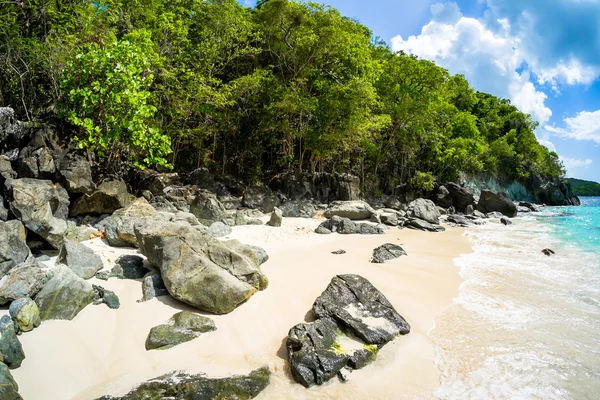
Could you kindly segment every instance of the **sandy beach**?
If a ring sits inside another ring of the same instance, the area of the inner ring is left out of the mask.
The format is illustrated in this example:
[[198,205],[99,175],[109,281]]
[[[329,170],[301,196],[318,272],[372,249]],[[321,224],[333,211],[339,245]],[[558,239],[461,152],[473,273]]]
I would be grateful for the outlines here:
[[[27,356],[21,367],[11,371],[25,400],[93,399],[103,395],[123,395],[138,383],[175,370],[206,373],[210,376],[242,375],[266,364],[273,372],[270,385],[259,395],[259,399],[426,399],[439,385],[439,377],[434,362],[434,350],[427,333],[432,328],[435,318],[457,295],[461,279],[453,259],[472,250],[461,229],[449,227],[441,234],[391,228],[383,235],[318,235],[312,232],[320,220],[285,218],[282,227],[256,226],[235,227],[229,238],[265,248],[271,259],[261,267],[269,279],[269,287],[226,316],[204,314],[214,319],[217,330],[168,350],[146,351],[144,345],[149,329],[168,320],[178,310],[196,311],[166,295],[141,304],[141,281],[111,279],[105,282],[94,278],[90,281],[115,292],[120,298],[121,307],[114,311],[104,305],[88,306],[72,321],[46,321],[38,328],[19,337]],[[393,341],[383,348],[373,364],[352,373],[345,384],[334,379],[322,386],[307,389],[293,382],[289,372],[285,342],[288,330],[297,323],[311,320],[311,306],[336,274],[359,274],[371,281],[388,299],[412,327],[411,333]],[[401,244],[409,255],[383,264],[369,263],[373,248],[385,243]],[[84,242],[102,256],[108,270],[120,254],[137,254],[137,250],[110,248],[99,239]],[[333,255],[331,251],[345,249],[347,254]]]

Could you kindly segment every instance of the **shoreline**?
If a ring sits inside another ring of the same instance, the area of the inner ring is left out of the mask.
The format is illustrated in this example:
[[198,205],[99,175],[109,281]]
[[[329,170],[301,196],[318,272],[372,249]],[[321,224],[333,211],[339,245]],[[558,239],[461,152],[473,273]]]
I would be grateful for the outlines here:
[[[39,328],[20,336],[26,356],[21,368],[12,371],[24,399],[91,399],[104,395],[123,395],[139,383],[175,370],[185,370],[192,373],[203,372],[210,376],[241,375],[266,364],[272,370],[271,383],[257,398],[353,399],[432,398],[432,393],[440,384],[432,340],[427,335],[434,325],[434,318],[456,298],[461,283],[460,270],[453,260],[462,254],[472,252],[472,243],[463,235],[464,229],[449,227],[443,233],[428,233],[405,229],[390,228],[384,235],[319,235],[312,232],[320,221],[316,219],[284,218],[283,227],[255,226],[236,227],[228,238],[265,248],[271,259],[261,267],[271,283],[267,289],[254,295],[248,302],[227,315],[214,315],[198,312],[215,320],[217,330],[168,350],[145,351],[144,342],[151,327],[163,323],[179,310],[198,311],[167,296],[142,303],[135,302],[141,297],[141,281],[111,279],[105,282],[94,278],[89,281],[116,292],[121,301],[121,309],[111,310],[104,305],[87,307],[72,321],[45,321]],[[296,324],[311,319],[311,305],[335,275],[354,272],[371,281],[388,299],[412,327],[411,333],[393,341],[383,348],[373,364],[352,373],[344,385],[335,379],[322,386],[306,389],[291,380],[285,347],[288,330]],[[399,243],[409,254],[383,264],[370,264],[369,259],[374,248],[385,243]],[[83,242],[102,254],[107,268],[107,259],[114,261],[116,254],[136,254],[136,249],[112,249],[97,240]],[[341,248],[347,251],[343,256],[330,253]]]

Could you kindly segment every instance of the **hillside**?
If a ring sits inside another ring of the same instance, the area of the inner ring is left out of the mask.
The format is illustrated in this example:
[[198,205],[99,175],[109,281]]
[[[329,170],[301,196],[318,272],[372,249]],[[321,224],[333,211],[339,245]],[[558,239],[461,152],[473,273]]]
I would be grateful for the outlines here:
[[575,195],[580,196],[600,196],[600,183],[572,178],[567,178],[567,180],[571,185],[572,190]]

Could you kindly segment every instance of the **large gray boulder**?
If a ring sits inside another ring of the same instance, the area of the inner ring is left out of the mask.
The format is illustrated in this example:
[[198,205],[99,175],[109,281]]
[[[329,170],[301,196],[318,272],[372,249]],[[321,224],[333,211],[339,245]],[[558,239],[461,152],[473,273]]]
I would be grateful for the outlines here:
[[190,206],[191,213],[197,217],[198,221],[205,225],[209,226],[213,223],[219,221],[227,217],[227,212],[215,194],[205,190],[199,190]]
[[32,297],[40,291],[44,284],[45,273],[42,270],[40,265],[35,262],[31,263],[23,263],[12,269],[0,279],[0,306],[21,298]]
[[358,220],[369,219],[371,215],[375,214],[375,210],[366,202],[358,200],[352,201],[336,201],[331,203],[324,214],[326,218],[330,218],[334,216],[338,216],[343,218],[347,218],[351,220]]
[[373,263],[383,263],[389,260],[391,260],[407,254],[404,249],[400,246],[395,244],[388,243],[378,247],[373,251],[373,255],[371,261]]
[[67,155],[58,162],[57,174],[59,181],[69,193],[82,194],[90,193],[96,188],[92,178],[91,167],[89,162],[84,157],[78,156]]
[[10,208],[12,212],[28,229],[42,237],[50,244],[57,249],[61,246],[68,228],[66,220],[68,215],[69,199],[67,192],[61,186],[50,181],[25,178],[25,179],[6,180],[6,185],[9,192]]
[[152,221],[155,223],[162,223],[163,217],[143,198],[139,198],[124,208],[117,210],[108,218],[102,221],[99,225],[99,229],[104,232],[104,236],[110,246],[119,247],[137,247],[138,245],[134,229],[135,224],[142,223],[146,221]]
[[182,311],[172,316],[166,323],[153,327],[150,331],[145,344],[146,350],[158,349],[161,350],[167,349],[194,339],[205,333],[213,331],[217,329],[212,319],[186,311]]
[[33,257],[29,248],[26,242],[26,232],[24,227],[20,221],[12,221],[4,222],[0,221],[0,278],[6,274],[11,269],[17,265],[22,263]]
[[264,213],[269,213],[273,211],[275,207],[278,207],[281,203],[279,197],[267,187],[252,186],[254,187],[249,187],[245,190],[242,202],[243,206],[253,209],[258,209]]
[[91,279],[97,272],[103,268],[103,263],[101,258],[93,252],[93,250],[79,242],[68,239],[64,241],[57,258],[56,263],[67,265],[78,277],[85,279]]
[[39,313],[39,309],[36,303],[30,298],[21,298],[10,303],[9,312],[12,319],[19,328],[20,332],[27,332],[32,330],[41,324],[41,319]]
[[258,259],[252,250],[242,251],[243,245],[238,242],[234,245],[229,242],[222,242],[187,225],[169,223],[159,224],[136,224],[136,236],[140,249],[150,263],[158,267],[166,287],[174,298],[205,311],[221,314],[228,313],[247,300],[255,293],[266,288],[268,280],[260,271]]
[[11,374],[8,367],[5,363],[0,363],[0,398],[4,400],[23,400],[18,391],[19,387],[14,379]]
[[355,222],[347,218],[336,216],[335,216],[321,223],[315,230],[316,233],[321,234],[339,233],[340,234],[384,234],[385,231],[382,225],[374,225],[364,222]]
[[47,281],[41,291],[35,296],[34,300],[38,306],[40,313],[40,319],[45,320],[54,319],[71,320],[84,308],[94,300],[95,292],[91,284],[79,277],[67,266],[59,265],[47,272],[46,277]]
[[492,212],[499,212],[506,216],[511,218],[517,216],[517,209],[515,204],[510,199],[506,193],[489,190],[482,190],[477,206],[477,210],[486,214]]
[[14,369],[20,367],[22,362],[25,357],[22,346],[17,337],[15,330],[14,324],[10,316],[4,314],[0,319],[0,363],[6,364],[10,369]]
[[97,187],[93,192],[84,194],[73,203],[70,212],[70,216],[76,216],[86,214],[104,214],[113,212],[128,205],[130,201],[130,196],[127,190],[126,184],[121,180],[105,181]]
[[180,371],[167,374],[153,379],[141,384],[127,394],[122,397],[104,396],[96,400],[148,400],[152,399],[197,400],[214,400],[218,399],[245,400],[254,398],[267,387],[270,382],[270,372],[268,367],[263,367],[243,376],[235,376],[224,378],[209,378],[202,374],[192,375]]
[[408,207],[408,216],[413,218],[417,218],[428,222],[432,224],[439,224],[440,213],[434,203],[430,200],[420,198],[411,202]]

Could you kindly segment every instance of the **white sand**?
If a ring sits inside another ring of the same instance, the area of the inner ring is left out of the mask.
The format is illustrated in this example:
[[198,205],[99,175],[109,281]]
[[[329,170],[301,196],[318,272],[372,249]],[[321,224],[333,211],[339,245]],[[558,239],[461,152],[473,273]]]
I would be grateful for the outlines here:
[[[111,310],[104,305],[86,307],[73,321],[45,321],[38,329],[20,336],[26,356],[21,368],[11,371],[25,400],[41,400],[92,399],[106,394],[123,395],[138,383],[174,370],[206,373],[212,376],[243,374],[267,364],[273,373],[270,386],[258,397],[264,399],[427,399],[439,384],[431,341],[427,336],[435,317],[457,295],[460,278],[452,259],[471,250],[460,229],[450,228],[444,233],[428,233],[392,228],[384,235],[317,235],[312,232],[320,221],[314,220],[285,218],[283,227],[255,226],[236,227],[230,237],[265,248],[271,259],[261,267],[270,280],[269,287],[228,315],[212,316],[218,329],[189,342],[164,351],[145,351],[144,343],[150,328],[164,322],[179,310],[191,308],[166,296],[142,303],[135,302],[141,297],[141,281],[111,279],[107,282],[94,279],[90,281],[118,293],[121,309]],[[309,319],[312,304],[336,274],[358,273],[371,281],[387,298],[412,326],[412,332],[390,343],[382,349],[374,363],[350,375],[347,384],[334,379],[322,386],[307,389],[291,381],[285,347],[287,332],[295,324]],[[409,255],[383,264],[369,264],[373,248],[387,242],[401,244]],[[120,254],[137,254],[135,249],[113,249],[96,239],[85,243],[103,255],[106,267],[110,268]],[[334,256],[330,251],[345,249],[347,254]]]

